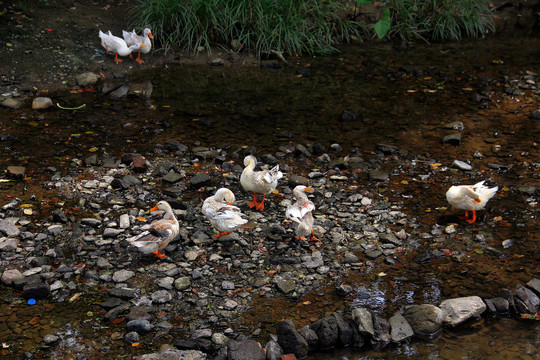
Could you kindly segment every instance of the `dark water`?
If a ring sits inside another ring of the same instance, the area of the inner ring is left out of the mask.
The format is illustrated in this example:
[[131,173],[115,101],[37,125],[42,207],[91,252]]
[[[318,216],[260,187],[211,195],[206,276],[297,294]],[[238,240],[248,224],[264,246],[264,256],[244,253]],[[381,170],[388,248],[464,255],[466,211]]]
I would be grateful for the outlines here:
[[[334,311],[345,311],[354,306],[366,306],[386,316],[411,303],[438,303],[445,298],[472,295],[494,297],[500,289],[514,287],[540,275],[538,264],[540,257],[537,212],[523,195],[502,189],[526,185],[539,186],[538,123],[529,118],[530,112],[539,107],[537,95],[529,91],[521,96],[505,96],[506,77],[517,78],[527,72],[540,73],[540,41],[535,38],[478,41],[397,49],[387,44],[367,44],[361,47],[344,48],[342,54],[326,58],[291,59],[292,66],[273,69],[245,66],[234,68],[174,65],[132,76],[132,84],[152,80],[153,90],[150,100],[138,98],[116,101],[98,93],[56,94],[55,100],[66,106],[88,105],[84,110],[39,112],[2,110],[2,132],[13,134],[16,139],[2,144],[0,166],[19,164],[26,166],[31,178],[24,183],[2,183],[0,197],[17,196],[24,199],[35,193],[44,202],[36,216],[46,216],[55,200],[55,192],[42,188],[40,180],[47,179],[46,167],[54,167],[65,173],[72,171],[74,158],[81,159],[92,154],[118,156],[133,149],[147,155],[157,143],[164,144],[173,139],[192,147],[228,148],[233,151],[244,146],[257,146],[259,154],[277,151],[280,146],[319,143],[326,147],[338,142],[344,149],[344,155],[352,151],[366,155],[372,153],[375,144],[383,142],[448,165],[455,159],[471,159],[475,168],[480,169],[490,163],[514,164],[514,169],[507,172],[490,172],[491,178],[500,186],[502,195],[490,216],[501,216],[500,226],[489,231],[490,245],[498,247],[503,240],[512,239],[515,245],[506,259],[477,251],[468,251],[464,261],[457,262],[446,256],[425,266],[413,262],[414,253],[404,254],[397,266],[378,264],[374,270],[349,273],[346,282],[371,293],[369,299],[341,299],[334,295],[332,286],[311,294],[298,303],[280,299],[258,299],[238,323],[250,330],[262,324],[270,329],[284,317],[294,317],[300,326]],[[71,327],[53,354],[73,358],[78,351],[141,354],[140,348],[128,348],[117,338],[124,328],[123,324],[105,326],[97,320],[101,317],[93,300],[84,298],[73,303],[46,304],[30,307],[24,303],[13,305],[9,297],[0,306],[0,319],[14,326],[7,340],[19,349],[28,351],[36,346],[44,334]],[[309,357],[313,359],[397,359],[404,358],[477,359],[534,359],[539,357],[540,330],[537,323],[501,319],[484,321],[472,330],[449,332],[433,343],[414,342],[384,351],[355,354],[344,350]],[[416,218],[427,233],[434,224],[448,224],[446,205],[437,181],[448,182],[447,174],[433,174],[434,184],[428,187],[408,177],[406,166],[391,170],[399,175],[381,190],[381,195],[393,200],[401,199],[406,205],[403,211]],[[462,120],[466,125],[462,146],[441,145],[441,138],[451,132],[441,125]],[[440,245],[451,252],[464,252],[463,245],[455,241]],[[476,102],[470,99],[477,93],[490,94],[492,100]],[[354,113],[357,119],[346,122],[340,121],[344,110]],[[75,309],[74,318],[63,322],[61,314]],[[310,169],[310,165],[294,164],[296,168]],[[472,157],[477,151],[484,155],[480,160]],[[160,340],[150,341],[154,351]],[[306,301],[318,306],[304,306]]]

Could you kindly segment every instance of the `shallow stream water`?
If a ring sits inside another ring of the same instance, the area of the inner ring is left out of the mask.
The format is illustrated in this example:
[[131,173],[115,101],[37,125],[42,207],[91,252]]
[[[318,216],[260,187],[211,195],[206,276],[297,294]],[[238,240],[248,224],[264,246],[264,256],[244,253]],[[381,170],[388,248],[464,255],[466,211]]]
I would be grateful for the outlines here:
[[[520,96],[504,95],[508,83],[505,78],[540,72],[540,41],[536,39],[498,39],[447,44],[419,45],[406,49],[395,48],[388,44],[370,44],[342,49],[342,53],[331,57],[290,59],[291,65],[265,68],[245,66],[233,68],[173,65],[134,75],[130,80],[135,85],[151,80],[153,90],[149,99],[134,97],[118,101],[94,92],[71,94],[57,93],[54,100],[65,106],[88,105],[81,111],[56,110],[47,112],[2,110],[2,132],[12,134],[15,140],[2,144],[0,166],[24,164],[31,178],[25,183],[2,183],[0,196],[26,198],[33,194],[43,199],[43,206],[36,215],[46,216],[57,195],[40,184],[50,166],[68,174],[73,157],[81,159],[92,154],[117,156],[134,149],[150,157],[155,144],[175,139],[189,146],[224,147],[256,146],[259,154],[278,151],[280,145],[319,143],[328,148],[333,143],[341,144],[344,154],[351,152],[371,153],[377,143],[392,144],[407,152],[450,165],[454,159],[469,161],[477,170],[494,163],[513,167],[507,171],[493,171],[488,174],[500,187],[503,196],[495,201],[491,216],[501,216],[500,226],[489,230],[490,245],[500,248],[502,240],[511,239],[514,244],[509,256],[503,258],[475,250],[467,252],[462,262],[443,257],[427,265],[414,262],[415,253],[406,254],[396,266],[378,263],[373,270],[351,272],[346,278],[349,283],[366,291],[353,298],[343,300],[334,294],[333,284],[322,284],[322,288],[296,303],[282,298],[257,300],[237,323],[249,330],[261,326],[269,333],[279,320],[293,317],[300,326],[335,311],[343,311],[360,304],[386,316],[411,303],[437,303],[446,298],[473,295],[492,298],[503,288],[512,289],[539,275],[540,249],[537,218],[528,198],[502,189],[522,185],[539,186],[538,157],[539,123],[528,116],[538,105],[538,95],[526,91]],[[450,359],[539,359],[540,331],[538,322],[522,322],[510,319],[486,319],[469,329],[449,331],[433,343],[413,342],[379,352],[372,351],[356,354],[347,349],[314,355],[309,359],[403,359],[412,357]],[[124,347],[117,345],[121,324],[104,327],[96,320],[96,306],[93,302],[77,309],[70,303],[42,303],[31,308],[23,303],[13,304],[6,300],[0,303],[0,318],[13,325],[12,335],[3,341],[26,351],[32,350],[51,329],[73,328],[57,348],[37,353],[37,358],[74,358],[81,346],[99,353],[105,351],[113,357],[128,356]],[[403,211],[418,219],[427,232],[436,224],[451,223],[437,175],[430,188],[407,176],[407,167],[392,169],[390,184],[380,187],[381,196],[401,200],[407,204]],[[455,132],[442,125],[461,120],[465,125],[462,145],[454,146],[441,143],[443,136]],[[444,244],[440,247],[452,252],[462,251],[462,244]],[[353,112],[357,118],[342,122],[342,111]],[[492,96],[489,100],[473,100],[478,93]],[[67,310],[73,314],[69,320],[61,317]],[[310,167],[295,163],[296,168],[308,171]],[[131,354],[141,354],[135,347]],[[376,276],[384,270],[386,277]],[[479,231],[473,227],[471,236]]]

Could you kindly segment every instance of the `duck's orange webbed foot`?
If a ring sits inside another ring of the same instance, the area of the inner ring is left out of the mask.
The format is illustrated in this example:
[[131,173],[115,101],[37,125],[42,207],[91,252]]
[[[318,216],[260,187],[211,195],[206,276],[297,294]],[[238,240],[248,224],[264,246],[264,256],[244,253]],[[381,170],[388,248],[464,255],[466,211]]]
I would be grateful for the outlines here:
[[260,211],[263,211],[264,209],[264,204],[265,196],[267,195],[263,195],[262,201],[256,205],[256,209]]
[[166,255],[162,253],[161,254],[161,250],[162,249],[158,250],[152,253],[156,255],[156,257],[161,258],[166,257]]
[[459,219],[464,220],[468,219],[469,218],[467,209],[465,212],[465,215],[463,216],[459,216]]
[[230,234],[230,232],[219,232],[219,233],[214,235],[214,237],[218,238],[225,235]]
[[115,60],[118,64],[118,62],[122,62],[123,60],[119,58],[118,57],[117,52],[115,56]]
[[144,62],[140,57],[140,51],[138,54],[138,57],[134,60],[140,64],[144,63]]
[[311,234],[309,241],[315,241],[313,242],[318,241],[319,241],[319,239],[315,237],[313,230],[312,229]]
[[251,208],[258,206],[257,197],[257,193],[254,193],[254,198],[250,203],[249,201],[246,205]]
[[472,210],[472,217],[471,219],[467,219],[466,221],[471,224],[475,222],[476,220],[476,211],[474,210]]

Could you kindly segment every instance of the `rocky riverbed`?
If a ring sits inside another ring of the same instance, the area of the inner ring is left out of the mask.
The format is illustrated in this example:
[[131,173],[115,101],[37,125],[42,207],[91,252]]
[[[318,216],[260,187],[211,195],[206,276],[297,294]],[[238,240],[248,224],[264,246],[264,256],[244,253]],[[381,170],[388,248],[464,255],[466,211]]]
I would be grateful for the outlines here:
[[[105,327],[114,324],[116,330],[109,340],[150,349],[160,344],[201,351],[192,358],[219,357],[229,343],[229,358],[254,359],[258,344],[242,357],[230,353],[243,348],[228,342],[275,333],[276,329],[259,320],[272,315],[262,313],[249,325],[241,320],[242,314],[250,311],[258,299],[285,298],[292,302],[302,301],[310,318],[297,319],[300,325],[320,316],[321,311],[310,312],[309,307],[322,307],[322,314],[331,310],[340,327],[347,323],[340,317],[349,316],[346,303],[319,299],[320,304],[310,298],[315,290],[331,287],[341,299],[371,296],[369,283],[358,290],[351,277],[363,275],[372,280],[392,275],[393,281],[407,281],[408,261],[419,266],[442,260],[441,267],[463,262],[475,267],[482,253],[502,259],[510,255],[514,240],[493,243],[492,229],[504,226],[501,217],[516,216],[516,221],[526,222],[538,212],[531,200],[524,213],[508,215],[497,199],[492,200],[476,224],[471,225],[458,221],[456,211],[442,205],[439,199],[430,207],[446,216],[450,221],[428,227],[408,213],[407,194],[397,191],[392,183],[402,186],[412,180],[425,188],[436,189],[441,198],[448,186],[464,177],[471,183],[500,176],[506,169],[470,170],[462,165],[419,157],[394,146],[380,144],[372,151],[343,154],[338,143],[326,149],[320,144],[281,147],[276,153],[260,154],[260,165],[265,168],[279,163],[285,176],[278,187],[279,194],[267,196],[265,212],[252,211],[244,205],[251,197],[238,185],[244,155],[256,152],[255,148],[204,148],[172,141],[155,147],[154,152],[164,155],[148,159],[138,153],[126,153],[119,157],[72,158],[74,168],[67,174],[53,171],[43,187],[55,192],[58,200],[42,220],[33,216],[42,205],[36,196],[24,203],[15,198],[2,206],[0,229],[4,236],[0,241],[2,282],[14,291],[4,296],[4,301],[15,303],[26,301],[92,304],[95,323]],[[124,240],[139,232],[141,226],[161,216],[148,213],[149,208],[162,199],[168,200],[181,224],[180,236],[165,248],[166,259],[140,254]],[[201,202],[219,187],[228,187],[237,195],[237,202],[249,220],[247,227],[218,239],[213,237],[215,232],[200,211]],[[308,184],[316,189],[311,199],[315,204],[315,232],[321,243],[294,240],[293,227],[283,214],[292,200],[291,188],[299,184]],[[393,305],[367,306],[372,310],[392,313],[420,299],[413,299]],[[535,187],[501,188],[501,194],[535,196]],[[40,350],[53,349],[66,329],[45,336]],[[0,335],[7,344],[15,339],[8,316],[2,320],[7,326]],[[276,332],[289,339],[295,327],[290,324]],[[540,305],[533,299],[529,314]],[[307,348],[296,353],[301,357],[307,355]],[[472,250],[479,257],[470,259]],[[538,290],[534,281],[531,289]],[[433,301],[443,300],[444,294]]]
[[[1,163],[5,171],[0,180],[0,268],[2,292],[0,310],[2,355],[8,357],[93,359],[97,356],[163,358],[165,350],[173,358],[257,358],[265,345],[268,358],[276,358],[281,350],[301,356],[344,344],[366,351],[409,340],[410,334],[435,336],[443,329],[453,329],[452,308],[466,315],[456,329],[478,328],[489,316],[528,317],[523,322],[534,321],[538,308],[538,139],[538,68],[526,60],[535,48],[528,40],[514,59],[485,49],[481,63],[463,71],[457,61],[425,67],[377,58],[374,51],[337,58],[322,72],[314,59],[300,60],[291,68],[280,69],[279,62],[249,79],[269,86],[239,89],[255,95],[246,101],[229,87],[235,76],[220,70],[228,91],[223,91],[212,75],[197,77],[198,68],[182,79],[183,88],[174,82],[172,66],[159,69],[151,81],[123,78],[131,64],[115,65],[100,49],[94,27],[71,24],[69,30],[83,36],[79,52],[57,48],[59,71],[49,71],[50,63],[39,64],[26,73],[13,64],[20,58],[31,68],[41,50],[24,53],[23,41],[32,29],[45,28],[29,38],[54,43],[56,30],[8,5],[6,14],[21,32],[9,46],[13,66],[2,78]],[[166,259],[143,255],[125,241],[161,215],[147,212],[161,199],[169,200],[181,224],[181,235],[165,249]],[[239,185],[243,156],[256,154],[263,169],[278,164],[285,175],[278,187],[279,194],[267,196],[265,212],[252,211],[244,205],[252,198]],[[202,201],[223,186],[231,188],[250,223],[236,232],[215,240],[213,228],[200,212]],[[451,185],[483,181],[500,189],[473,225],[459,220],[460,211],[449,207],[443,195]],[[293,226],[284,215],[296,184],[308,184],[317,190],[310,198],[315,204],[315,232],[321,243],[294,240]],[[230,116],[235,124],[245,116],[260,128],[241,139],[230,129],[213,142],[220,117]],[[84,111],[31,108],[38,95],[72,108],[88,103]],[[454,46],[425,49],[427,59],[453,56],[463,50]],[[417,329],[411,316],[419,308],[434,319],[432,329]],[[115,84],[81,85],[76,78],[91,69],[93,83],[104,76]],[[294,101],[309,110],[309,120],[300,124],[301,110],[279,110]],[[259,111],[249,105],[271,96],[282,102]],[[274,114],[290,121],[265,128],[260,120]],[[371,79],[376,83],[364,93],[347,95],[350,86],[358,88]],[[280,70],[284,75],[275,91],[266,76],[270,71],[276,79]],[[313,87],[329,88],[329,94],[310,98]],[[75,94],[49,91],[51,84],[70,88]],[[196,98],[199,87],[215,91],[203,100]],[[340,98],[339,105],[322,106],[325,96]],[[112,10],[106,2],[97,1],[101,16]],[[61,8],[72,15],[89,4]],[[437,108],[436,113],[423,117],[422,106]],[[173,103],[177,87],[184,103]],[[285,92],[284,87],[299,88],[299,94]],[[158,87],[170,80],[176,88]],[[534,348],[523,356],[538,356]],[[154,62],[141,68],[150,73]],[[387,131],[387,139],[374,141]],[[216,65],[237,63],[234,59]]]

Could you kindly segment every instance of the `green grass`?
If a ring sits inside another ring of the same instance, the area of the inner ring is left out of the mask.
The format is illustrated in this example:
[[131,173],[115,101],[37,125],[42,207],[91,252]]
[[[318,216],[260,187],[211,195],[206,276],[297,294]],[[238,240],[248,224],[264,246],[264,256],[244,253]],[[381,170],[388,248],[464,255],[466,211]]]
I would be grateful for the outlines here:
[[258,55],[271,50],[281,51],[290,55],[305,54],[327,54],[337,51],[335,46],[340,43],[349,41],[353,38],[362,39],[367,33],[363,23],[340,18],[336,14],[342,11],[340,3],[326,0],[172,0],[141,0],[132,10],[132,23],[138,27],[150,27],[161,43],[165,50],[176,49],[195,51],[201,47],[210,50],[211,45],[219,44],[228,45],[234,40],[240,42],[242,50],[254,52]]
[[[393,39],[414,40],[458,40],[464,37],[479,37],[494,29],[493,18],[488,6],[488,0],[396,0],[378,1],[377,7],[382,10],[390,9],[391,22],[367,25],[349,18],[355,3],[350,0],[143,0],[139,0],[132,10],[132,25],[139,28],[150,27],[164,50],[174,49],[197,52],[201,48],[210,51],[212,45],[221,45],[229,50],[232,40],[241,45],[239,50],[253,52],[258,56],[272,50],[292,55],[307,54],[329,54],[337,51],[336,46],[340,43],[375,36],[374,30],[378,30],[377,35]],[[360,3],[369,3],[369,0],[355,0]]]
[[389,32],[390,36],[397,37],[407,40],[422,39],[426,41],[430,39],[437,40],[458,40],[464,37],[481,37],[489,31],[494,31],[493,17],[489,9],[489,0],[391,0],[382,4],[391,8],[393,14],[392,21],[393,26]]

